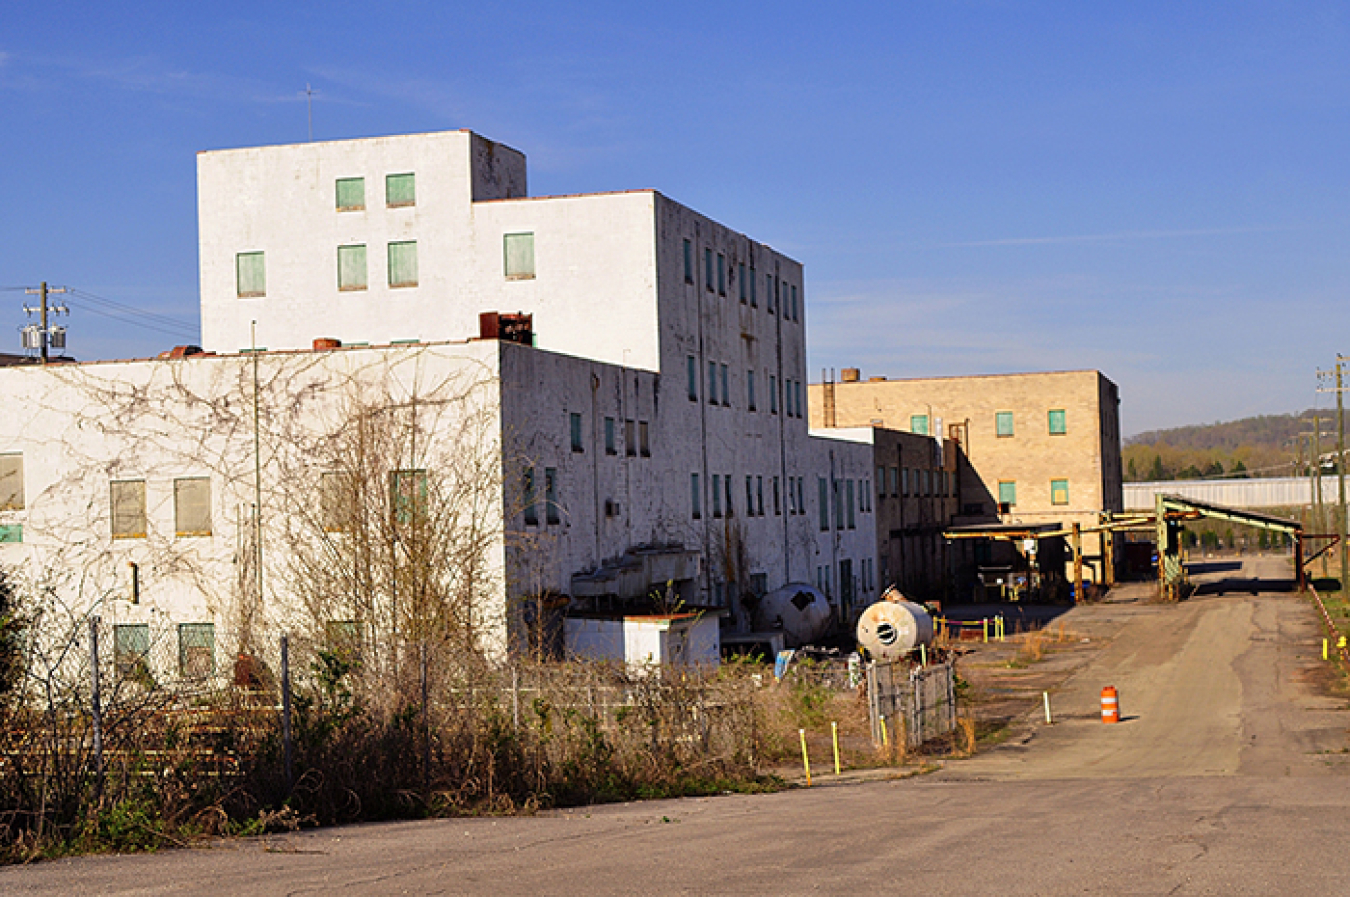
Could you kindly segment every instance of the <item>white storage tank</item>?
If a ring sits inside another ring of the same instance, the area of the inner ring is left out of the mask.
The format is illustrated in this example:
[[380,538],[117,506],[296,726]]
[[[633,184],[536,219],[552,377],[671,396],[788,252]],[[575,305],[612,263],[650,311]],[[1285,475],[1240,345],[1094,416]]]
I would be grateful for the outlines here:
[[826,596],[812,585],[794,582],[769,593],[759,600],[754,609],[753,622],[757,630],[782,632],[786,647],[800,647],[818,639],[828,631],[832,617],[832,609]]
[[930,645],[934,636],[933,620],[925,608],[907,600],[893,588],[887,590],[882,599],[864,610],[857,624],[856,637],[860,647],[868,657],[880,662],[893,662],[902,658],[922,645]]

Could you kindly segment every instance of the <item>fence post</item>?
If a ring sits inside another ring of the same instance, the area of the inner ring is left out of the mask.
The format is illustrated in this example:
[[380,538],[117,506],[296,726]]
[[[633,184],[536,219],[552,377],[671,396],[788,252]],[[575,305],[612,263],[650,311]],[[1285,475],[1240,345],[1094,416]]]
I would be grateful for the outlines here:
[[420,677],[423,735],[423,767],[424,791],[429,795],[430,789],[431,767],[431,733],[429,717],[428,658],[426,642],[422,641],[420,645]]
[[282,729],[285,781],[288,798],[293,790],[293,753],[291,717],[291,688],[289,662],[289,636],[284,634],[280,636],[282,704]]
[[95,804],[101,802],[104,776],[104,760],[103,755],[98,636],[99,617],[95,614],[89,621],[92,720],[92,746],[95,769]]
[[511,667],[512,685],[513,731],[519,732],[520,722],[520,713],[519,694],[518,671],[517,665],[513,662]]

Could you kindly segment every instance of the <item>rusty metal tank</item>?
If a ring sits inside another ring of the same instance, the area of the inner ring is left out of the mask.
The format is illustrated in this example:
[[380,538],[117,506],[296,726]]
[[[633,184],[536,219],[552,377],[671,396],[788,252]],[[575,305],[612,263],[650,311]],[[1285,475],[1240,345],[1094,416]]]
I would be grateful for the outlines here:
[[882,599],[866,608],[860,616],[856,630],[856,638],[861,649],[871,658],[881,662],[892,662],[902,658],[922,645],[931,644],[934,636],[933,620],[925,608],[904,598],[902,594],[893,588],[887,590]]
[[812,585],[801,583],[791,583],[767,594],[757,602],[753,614],[753,625],[759,631],[782,631],[786,647],[799,647],[820,638],[828,631],[832,618],[832,609],[826,596]]

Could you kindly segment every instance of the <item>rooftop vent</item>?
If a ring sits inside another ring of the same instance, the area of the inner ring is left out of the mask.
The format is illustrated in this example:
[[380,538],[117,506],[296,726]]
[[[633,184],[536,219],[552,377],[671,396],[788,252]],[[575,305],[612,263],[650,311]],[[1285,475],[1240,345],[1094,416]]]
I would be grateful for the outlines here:
[[343,344],[340,339],[332,338],[315,338],[312,343],[312,347],[314,351],[327,351],[341,348]]
[[859,382],[860,378],[860,369],[856,368],[842,368],[840,374],[841,382],[850,383]]
[[495,312],[485,312],[480,314],[480,339],[488,340],[493,339],[518,343],[524,345],[533,345],[532,315],[521,313],[512,314]]

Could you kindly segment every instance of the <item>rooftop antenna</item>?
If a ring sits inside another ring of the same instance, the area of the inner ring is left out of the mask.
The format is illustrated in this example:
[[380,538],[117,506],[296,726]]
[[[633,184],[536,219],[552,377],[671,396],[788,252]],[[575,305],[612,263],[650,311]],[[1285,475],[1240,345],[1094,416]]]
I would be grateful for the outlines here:
[[308,81],[305,89],[302,93],[307,97],[308,141],[313,142],[312,111],[312,98],[318,91],[313,90]]

